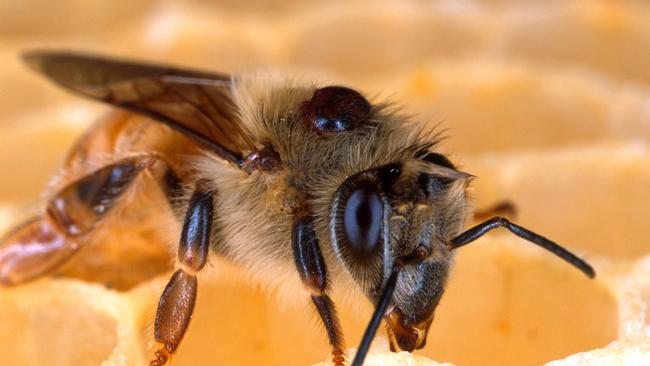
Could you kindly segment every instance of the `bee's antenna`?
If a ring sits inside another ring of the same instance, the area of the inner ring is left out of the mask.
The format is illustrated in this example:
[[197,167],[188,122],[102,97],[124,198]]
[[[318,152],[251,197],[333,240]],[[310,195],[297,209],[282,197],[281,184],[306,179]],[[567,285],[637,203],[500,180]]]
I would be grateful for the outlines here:
[[372,317],[365,331],[360,344],[353,360],[351,366],[362,366],[372,341],[376,334],[378,328],[389,304],[395,289],[399,273],[404,266],[418,264],[428,257],[430,253],[426,247],[420,245],[412,254],[403,256],[398,258],[394,261],[392,270],[382,294],[376,307]]
[[554,242],[521,226],[512,223],[502,217],[494,217],[467,230],[453,239],[449,245],[449,249],[453,250],[463,246],[476,240],[489,231],[498,227],[504,227],[514,234],[547,250],[561,258],[581,271],[590,278],[595,278],[595,271],[589,264],[566,249]]
[[371,319],[365,331],[360,344],[353,360],[351,366],[362,366],[372,341],[374,338],[382,318],[385,313],[392,296],[395,289],[398,275],[402,267],[396,263],[393,267],[391,274],[389,278]]

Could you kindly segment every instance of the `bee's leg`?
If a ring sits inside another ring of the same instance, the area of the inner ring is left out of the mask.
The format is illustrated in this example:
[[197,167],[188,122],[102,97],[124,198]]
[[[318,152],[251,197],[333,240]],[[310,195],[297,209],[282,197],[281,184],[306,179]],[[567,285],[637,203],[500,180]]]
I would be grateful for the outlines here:
[[311,294],[311,298],[325,326],[332,351],[333,361],[336,366],[342,366],[345,361],[345,355],[343,351],[343,338],[337,313],[333,302],[327,294],[328,282],[326,265],[317,240],[311,217],[304,213],[297,213],[294,219],[292,241],[294,258],[299,274],[304,285]]
[[170,166],[166,166],[163,173],[164,175],[159,179],[160,186],[164,193],[167,198],[169,204],[173,209],[176,203],[176,200],[183,196],[183,182],[176,172]]
[[197,291],[197,282],[196,275],[205,265],[208,254],[213,216],[213,195],[201,186],[199,182],[189,202],[181,234],[177,259],[179,268],[172,276],[161,296],[157,310],[154,328],[155,340],[163,346],[155,352],[154,359],[150,362],[150,366],[161,366],[165,364],[176,350],[186,331],[193,312]]
[[43,214],[28,221],[0,241],[0,285],[16,285],[33,279],[57,268],[75,254],[84,242],[83,236],[95,229],[101,220],[127,190],[143,170],[152,168],[159,161],[158,157],[148,154],[144,154],[123,159],[94,171],[65,186],[50,199]]
[[0,285],[11,286],[20,284],[36,278],[57,268],[68,260],[78,250],[79,246],[76,241],[66,237],[58,225],[47,214],[41,217],[34,217],[18,227],[5,238],[0,241]]
[[491,206],[474,211],[473,218],[476,221],[483,221],[494,216],[505,216],[514,219],[517,215],[517,206],[512,202],[508,200],[502,200]]

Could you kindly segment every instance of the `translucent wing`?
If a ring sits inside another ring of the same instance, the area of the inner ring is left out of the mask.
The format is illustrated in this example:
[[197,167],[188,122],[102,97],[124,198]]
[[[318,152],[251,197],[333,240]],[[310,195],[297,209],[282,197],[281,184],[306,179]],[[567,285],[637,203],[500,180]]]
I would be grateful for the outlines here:
[[230,96],[231,79],[227,75],[112,59],[89,55],[62,52],[32,51],[23,56],[28,65],[58,84],[78,94],[148,116],[163,123],[188,136],[230,162],[241,165],[243,154],[254,149],[254,143],[238,121],[236,114],[236,108]]

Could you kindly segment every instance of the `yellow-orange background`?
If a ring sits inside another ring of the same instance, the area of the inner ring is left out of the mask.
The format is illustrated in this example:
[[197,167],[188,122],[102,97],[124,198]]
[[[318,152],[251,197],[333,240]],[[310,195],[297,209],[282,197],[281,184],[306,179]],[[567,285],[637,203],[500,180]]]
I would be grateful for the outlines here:
[[[56,2],[27,0],[0,2],[0,212],[6,223],[37,204],[39,193],[73,140],[107,108],[70,96],[25,69],[17,55],[29,48],[67,48],[236,73],[262,68],[354,86],[379,99],[390,98],[421,118],[448,129],[450,138],[440,147],[466,170],[478,176],[473,193],[479,208],[507,198],[519,207],[518,221],[580,252],[599,266],[600,280],[589,282],[546,254],[504,234],[494,235],[460,253],[452,280],[433,327],[426,356],[463,365],[488,364],[533,365],[600,347],[618,338],[624,344],[648,344],[644,300],[650,300],[645,260],[650,248],[648,229],[650,198],[650,4],[642,1],[368,1],[364,2],[278,1],[136,1],[64,0]],[[15,290],[0,290],[0,361],[4,364],[96,364],[109,356],[113,365],[140,365],[148,356],[146,327],[165,279],[165,274],[126,293],[70,280],[43,281]],[[326,358],[327,346],[310,312],[301,305],[283,307],[227,265],[222,277],[202,286],[194,322],[176,360],[178,365],[211,361],[216,364],[305,364]],[[355,346],[369,311],[363,306],[360,315],[344,305],[344,323],[349,346]]]

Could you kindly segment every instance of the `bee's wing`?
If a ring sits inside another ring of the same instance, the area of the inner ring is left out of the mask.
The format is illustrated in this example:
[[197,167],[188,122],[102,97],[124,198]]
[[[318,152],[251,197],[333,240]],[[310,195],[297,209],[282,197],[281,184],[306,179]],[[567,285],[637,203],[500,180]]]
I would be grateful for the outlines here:
[[230,95],[231,78],[226,75],[147,64],[73,53],[42,51],[32,51],[23,55],[24,59],[31,67],[67,89],[87,97],[101,101],[156,119],[185,134],[230,162],[241,165],[242,155],[254,149],[254,142],[236,118],[236,110]]

